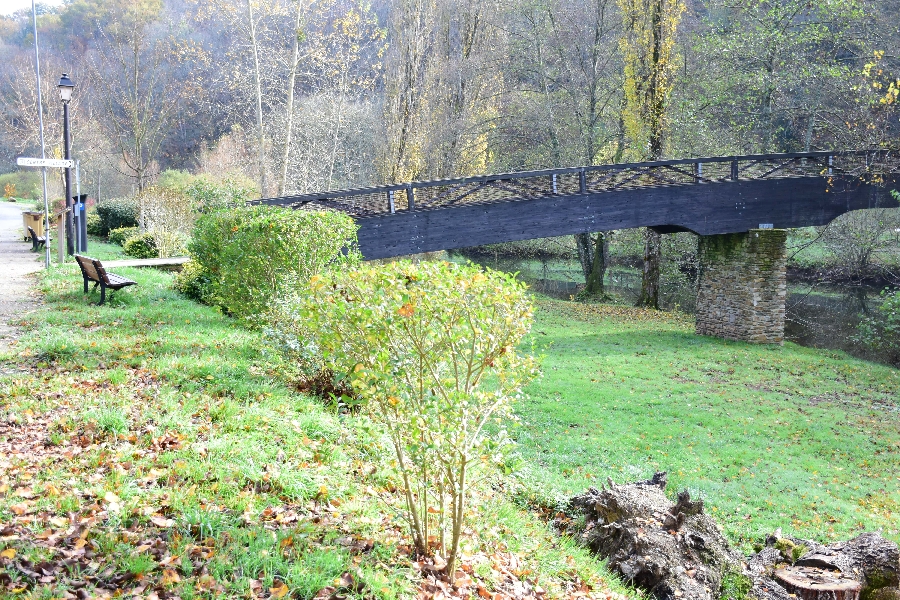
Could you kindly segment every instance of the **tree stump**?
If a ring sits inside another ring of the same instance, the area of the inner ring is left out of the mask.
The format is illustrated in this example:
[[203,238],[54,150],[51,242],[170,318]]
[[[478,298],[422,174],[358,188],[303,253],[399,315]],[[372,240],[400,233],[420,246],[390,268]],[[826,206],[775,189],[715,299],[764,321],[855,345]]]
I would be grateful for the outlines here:
[[792,566],[776,570],[774,577],[787,591],[796,595],[803,600],[859,600],[862,586],[860,582],[850,578],[838,571],[832,571],[814,567]]

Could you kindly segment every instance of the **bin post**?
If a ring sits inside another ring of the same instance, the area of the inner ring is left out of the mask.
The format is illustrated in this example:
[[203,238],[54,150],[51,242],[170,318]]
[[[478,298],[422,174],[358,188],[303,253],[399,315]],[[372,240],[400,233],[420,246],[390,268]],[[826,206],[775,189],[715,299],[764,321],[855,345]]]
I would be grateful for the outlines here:
[[65,241],[66,238],[65,231],[66,213],[64,211],[59,217],[57,223],[57,243],[58,263],[62,265],[65,261],[66,252]]

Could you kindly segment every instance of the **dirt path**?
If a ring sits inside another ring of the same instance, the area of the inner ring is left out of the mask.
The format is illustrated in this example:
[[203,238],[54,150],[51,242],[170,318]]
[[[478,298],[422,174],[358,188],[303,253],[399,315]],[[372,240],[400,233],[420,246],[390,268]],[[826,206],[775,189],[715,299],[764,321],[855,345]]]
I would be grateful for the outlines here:
[[41,260],[42,254],[31,252],[31,244],[23,241],[22,228],[22,205],[0,201],[0,351],[6,350],[17,335],[16,328],[10,324],[39,306],[39,299],[34,289],[34,279],[28,275],[39,270],[44,266]]

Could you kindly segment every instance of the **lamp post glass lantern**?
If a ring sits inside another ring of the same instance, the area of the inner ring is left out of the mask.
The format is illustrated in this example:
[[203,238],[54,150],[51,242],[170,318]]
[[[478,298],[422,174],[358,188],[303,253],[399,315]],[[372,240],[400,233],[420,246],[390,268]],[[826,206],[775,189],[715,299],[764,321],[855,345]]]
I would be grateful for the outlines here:
[[[75,86],[74,82],[70,79],[66,73],[63,73],[57,86],[63,105],[63,120],[64,154],[65,159],[70,159],[70,142],[68,108]],[[74,243],[73,210],[71,188],[71,169],[67,167],[64,172],[65,192],[65,205],[66,209],[65,218],[65,224],[67,251],[68,255],[73,255],[75,250]]]
[[58,86],[61,100],[66,103],[70,101],[75,86],[74,82],[70,79],[66,73],[64,73],[59,81]]

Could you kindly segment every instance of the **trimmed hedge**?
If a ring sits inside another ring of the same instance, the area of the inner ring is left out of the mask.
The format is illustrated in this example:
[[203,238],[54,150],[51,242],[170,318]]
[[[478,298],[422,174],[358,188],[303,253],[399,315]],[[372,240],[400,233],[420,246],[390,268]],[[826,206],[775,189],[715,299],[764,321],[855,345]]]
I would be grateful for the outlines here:
[[154,237],[149,232],[132,237],[125,242],[123,246],[123,250],[126,255],[141,259],[156,258],[159,256]]
[[108,240],[110,243],[114,243],[123,246],[130,239],[138,235],[139,235],[139,227],[123,227],[109,231]]
[[273,299],[300,285],[305,285],[311,276],[333,265],[357,264],[361,258],[356,246],[357,226],[351,217],[342,213],[327,211],[318,212],[267,207],[244,207],[202,215],[197,221],[188,250],[197,267],[186,273],[179,283],[188,295],[196,293],[207,303],[219,306],[229,314],[249,320],[250,325],[259,326],[252,318],[267,311]]
[[109,235],[111,230],[127,227],[135,227],[138,225],[137,216],[137,206],[133,199],[110,199],[101,203],[96,206],[96,212],[100,219],[99,231],[98,235],[105,236]]
[[89,210],[86,214],[86,230],[89,235],[98,236],[102,236],[102,221],[95,211]]

